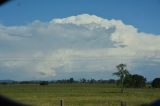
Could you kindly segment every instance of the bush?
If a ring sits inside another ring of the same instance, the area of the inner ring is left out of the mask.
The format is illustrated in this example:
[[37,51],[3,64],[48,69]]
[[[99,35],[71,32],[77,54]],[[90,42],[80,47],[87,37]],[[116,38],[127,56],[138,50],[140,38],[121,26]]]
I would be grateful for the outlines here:
[[152,87],[155,88],[160,88],[160,78],[155,78],[152,82]]
[[41,84],[39,85],[48,85],[48,81],[43,81],[39,83]]
[[126,87],[130,87],[139,88],[145,87],[146,83],[146,77],[145,79],[142,75],[134,74],[135,75],[130,75],[126,76],[125,81],[124,79],[124,84]]

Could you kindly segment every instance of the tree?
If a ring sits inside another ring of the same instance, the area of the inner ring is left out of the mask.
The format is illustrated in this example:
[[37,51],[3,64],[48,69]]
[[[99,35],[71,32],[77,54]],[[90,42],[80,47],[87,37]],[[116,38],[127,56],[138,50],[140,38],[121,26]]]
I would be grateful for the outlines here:
[[144,76],[136,74],[132,75],[129,75],[125,78],[124,83],[125,88],[126,87],[130,87],[139,88],[145,87],[146,82],[146,78]]
[[74,78],[70,78],[69,81],[69,83],[74,83]]
[[146,79],[146,78],[141,75],[135,74],[136,75],[132,75],[132,79],[133,87],[138,88],[140,88],[145,87]]
[[127,75],[129,75],[129,73],[127,69],[126,70],[127,65],[125,64],[120,64],[116,66],[117,70],[119,71],[112,74],[115,75],[118,77],[119,77],[119,78],[121,85],[121,93],[125,92],[124,91],[124,80]]
[[88,82],[91,83],[96,83],[97,81],[96,80],[91,78]]
[[160,78],[155,78],[152,82],[152,87],[155,88],[160,88]]
[[41,80],[40,85],[44,85],[42,86],[47,85],[48,85],[48,81],[42,81]]
[[132,75],[130,74],[131,75],[127,75],[124,80],[124,86],[127,87],[132,87],[133,86],[132,79]]
[[84,78],[83,78],[79,81],[82,83],[86,83],[88,81]]

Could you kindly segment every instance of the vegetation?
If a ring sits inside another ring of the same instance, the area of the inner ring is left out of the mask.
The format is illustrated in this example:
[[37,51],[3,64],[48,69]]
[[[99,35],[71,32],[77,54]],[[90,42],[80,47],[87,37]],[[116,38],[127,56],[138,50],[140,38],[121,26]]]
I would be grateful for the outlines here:
[[145,87],[146,83],[146,78],[144,78],[144,76],[136,74],[133,75],[129,74],[131,75],[127,75],[124,81],[124,85],[125,87],[129,87],[132,88],[130,87],[135,88],[141,88]]
[[42,81],[41,80],[40,85],[48,85],[48,81]]
[[0,85],[0,94],[21,102],[26,104],[30,104],[34,106],[59,106],[61,98],[62,99],[64,100],[64,106],[119,106],[121,101],[126,101],[127,105],[128,106],[139,106],[140,104],[144,104],[149,103],[156,99],[160,97],[160,89],[144,88],[125,88],[125,89],[124,93],[119,93],[119,88],[115,85],[117,84],[97,84],[99,83],[93,84],[74,83],[70,84],[50,84],[46,86],[41,86],[38,84],[16,84]]
[[155,88],[160,88],[160,78],[155,78],[152,83],[152,87]]
[[[83,78],[79,80],[78,81],[73,78],[59,80],[53,81],[20,81],[4,80],[0,81],[0,94],[6,96],[10,98],[14,98],[15,100],[20,101],[24,103],[36,106],[59,106],[61,98],[62,100],[63,98],[65,106],[116,106],[120,105],[121,101],[125,101],[126,102],[128,106],[139,106],[142,104],[146,104],[151,102],[154,100],[158,99],[160,96],[160,78],[155,78],[151,84],[153,88],[152,88],[147,85],[146,87],[146,79],[144,76],[136,74],[130,74],[125,64],[120,64],[116,67],[118,71],[114,73],[113,74],[120,78],[117,80],[112,79],[106,80],[98,80],[91,78],[92,79],[87,79]],[[117,82],[120,82],[120,86],[117,86]],[[121,87],[121,93],[118,92]],[[40,86],[42,85],[47,85],[45,86]],[[124,88],[125,86],[125,90],[124,92]]]
[[116,65],[118,72],[113,73],[114,76],[115,74],[118,78],[119,76],[119,78],[121,85],[121,93],[125,92],[124,91],[124,81],[126,76],[130,74],[129,73],[127,69],[125,68],[127,67],[126,64],[119,64],[117,67]]

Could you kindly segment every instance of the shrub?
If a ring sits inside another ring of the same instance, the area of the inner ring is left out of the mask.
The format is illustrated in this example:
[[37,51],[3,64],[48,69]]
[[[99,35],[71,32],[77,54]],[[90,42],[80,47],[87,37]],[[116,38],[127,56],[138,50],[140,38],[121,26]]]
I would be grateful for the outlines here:
[[139,88],[145,87],[146,83],[146,77],[145,79],[142,75],[134,74],[135,75],[130,75],[126,76],[125,81],[124,79],[124,84],[126,87],[130,87]]
[[155,78],[152,82],[152,87],[155,88],[160,88],[160,78]]
[[48,85],[48,81],[42,81],[41,80],[40,85]]

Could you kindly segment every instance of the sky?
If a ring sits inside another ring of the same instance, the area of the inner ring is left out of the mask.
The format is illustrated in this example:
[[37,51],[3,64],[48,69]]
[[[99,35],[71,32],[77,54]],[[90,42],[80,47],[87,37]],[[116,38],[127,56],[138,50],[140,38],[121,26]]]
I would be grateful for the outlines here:
[[38,80],[45,79],[43,80],[63,79],[73,77],[76,79],[85,78],[105,79],[116,78],[111,74],[116,71],[115,66],[121,63],[127,64],[127,67],[130,73],[144,75],[149,81],[156,77],[160,77],[160,29],[160,0],[84,0],[86,1],[78,0],[13,0],[0,7],[0,79],[25,80]]

